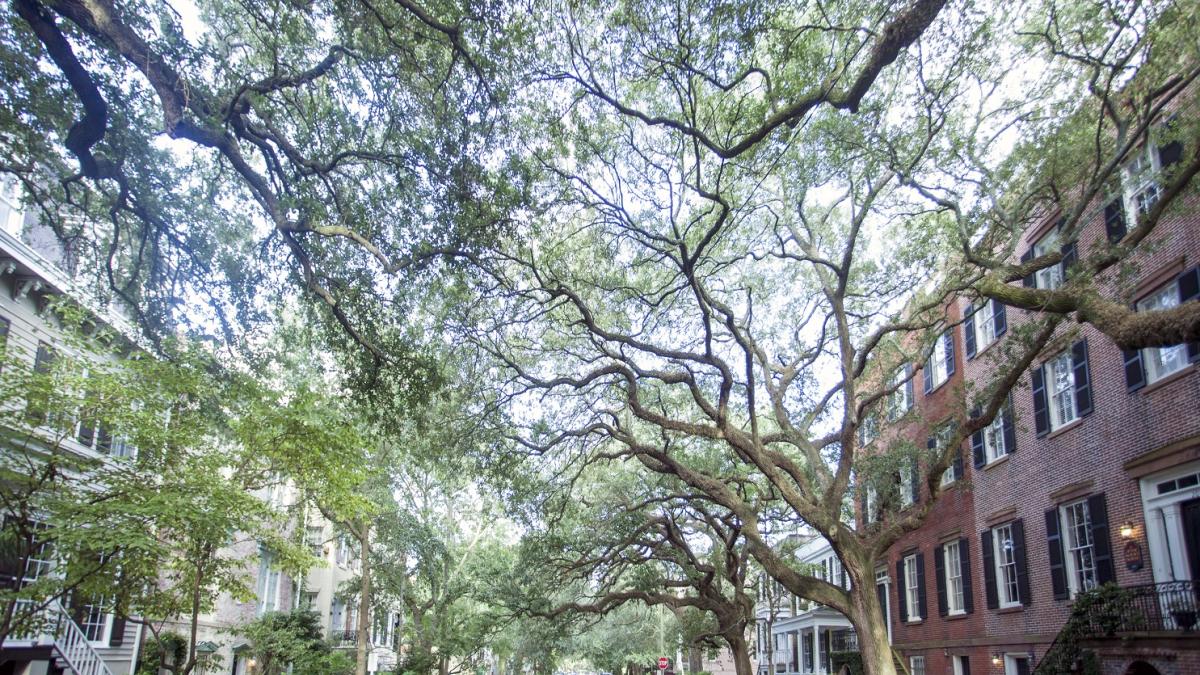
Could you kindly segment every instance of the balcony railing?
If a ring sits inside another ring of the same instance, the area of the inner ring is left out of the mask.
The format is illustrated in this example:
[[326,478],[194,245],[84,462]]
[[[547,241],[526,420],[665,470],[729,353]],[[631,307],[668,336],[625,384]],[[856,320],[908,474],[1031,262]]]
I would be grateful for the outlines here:
[[335,630],[331,631],[331,641],[340,646],[353,646],[357,644],[357,640],[358,634],[357,630],[351,629],[347,630]]
[[1137,632],[1192,631],[1197,623],[1197,614],[1200,607],[1200,583],[1193,581],[1178,581],[1129,587],[1111,587],[1103,590],[1100,595],[1080,609],[1087,628],[1080,632],[1089,637],[1113,636],[1118,633]]

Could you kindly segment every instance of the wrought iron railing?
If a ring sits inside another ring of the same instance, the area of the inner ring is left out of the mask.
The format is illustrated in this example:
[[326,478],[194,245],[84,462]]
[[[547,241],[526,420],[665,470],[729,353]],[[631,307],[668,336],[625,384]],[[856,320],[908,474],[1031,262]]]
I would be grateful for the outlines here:
[[1193,581],[1181,581],[1128,587],[1121,587],[1110,583],[1077,596],[1073,605],[1072,614],[1035,669],[1035,675],[1048,675],[1078,671],[1085,656],[1084,641],[1108,638],[1135,632],[1190,632],[1195,629],[1200,601],[1200,583]]
[[1110,589],[1101,596],[1101,601],[1089,602],[1081,616],[1086,619],[1088,628],[1083,634],[1095,637],[1112,636],[1118,633],[1146,631],[1192,631],[1197,623],[1197,613],[1200,608],[1200,583],[1193,581],[1178,581]]
[[358,631],[354,629],[349,629],[345,630],[335,630],[331,632],[331,638],[334,643],[340,646],[352,646],[357,645]]

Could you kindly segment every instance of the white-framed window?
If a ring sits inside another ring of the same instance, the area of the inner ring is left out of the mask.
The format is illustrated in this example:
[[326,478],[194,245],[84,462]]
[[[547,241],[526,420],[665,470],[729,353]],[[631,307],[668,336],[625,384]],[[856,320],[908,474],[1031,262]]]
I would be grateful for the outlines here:
[[340,535],[337,539],[336,562],[339,566],[348,567],[352,561],[353,551],[349,538],[344,535]]
[[966,663],[967,655],[955,655],[951,657],[952,672],[951,675],[969,675],[969,665]]
[[[47,540],[39,538],[35,538],[26,562],[23,579],[27,583],[31,583],[51,572],[55,563],[53,544]],[[41,530],[46,527],[39,522],[36,529]]]
[[[1182,369],[1188,365],[1187,345],[1182,344],[1172,346],[1142,349],[1142,355],[1147,385]],[[1136,303],[1137,311],[1148,311],[1169,309],[1179,305],[1179,289],[1178,282],[1174,281]]]
[[270,476],[266,491],[267,489],[266,501],[274,510],[284,510],[287,500],[287,489],[286,480],[279,473],[274,473]]
[[910,464],[900,469],[900,494],[899,496],[901,505],[905,507],[912,505],[914,501],[913,495],[915,479],[914,472]]
[[1068,584],[1071,595],[1094,588],[1098,585],[1093,545],[1091,516],[1086,499],[1061,506],[1060,516],[1063,527],[1063,542],[1065,547]]
[[865,502],[865,511],[866,509],[865,520],[868,524],[878,521],[878,515],[877,511],[878,499],[877,491],[873,485],[868,485],[866,489]]
[[273,554],[260,546],[260,566],[257,584],[257,615],[261,616],[266,613],[278,610],[281,581],[281,572],[273,567]]
[[1030,675],[1031,671],[1029,658],[1027,654],[1005,654],[1004,660],[1005,662],[1005,675]]
[[15,177],[10,174],[0,175],[0,229],[16,237],[20,238],[24,217],[24,211],[21,201],[21,190]]
[[311,611],[317,611],[319,598],[319,591],[307,591],[302,594],[300,602],[300,609]]
[[1010,414],[1006,406],[1000,410],[993,421],[982,430],[986,462],[990,463],[1008,454],[1012,449],[1007,447],[1004,432],[1004,425],[1005,417]]
[[108,604],[104,599],[95,602],[83,605],[79,625],[89,642],[95,645],[108,645],[110,641],[113,616],[108,612]]
[[1020,604],[1020,598],[1018,582],[1018,567],[1016,555],[1016,544],[1013,537],[1012,524],[1007,524],[993,528],[994,561],[999,603],[1001,608],[1012,607]]
[[977,354],[996,340],[995,313],[995,301],[984,301],[979,307],[975,308],[971,320],[973,324],[975,339],[975,349]]
[[[950,439],[954,429],[948,425],[944,425],[936,431],[934,435],[935,443],[933,450],[939,454],[944,451]],[[956,480],[953,461],[944,471],[940,479],[940,485],[944,487],[951,484]]]
[[869,412],[863,415],[863,418],[860,423],[859,432],[859,442],[860,446],[865,446],[873,442],[878,435],[878,420],[876,414]]
[[846,583],[843,583],[843,574],[842,565],[839,558],[835,555],[826,558],[825,563],[828,571],[826,581],[834,585],[848,588],[848,576],[845,580]]
[[324,558],[324,528],[319,525],[310,525],[306,527],[306,542],[312,555],[318,558]]
[[895,389],[888,397],[888,417],[893,421],[899,418],[913,406],[911,371],[907,366],[898,370],[889,381],[889,389]]
[[934,342],[933,349],[929,358],[926,362],[926,367],[931,375],[931,381],[932,385],[931,389],[935,389],[948,380],[949,374],[947,367],[947,342],[946,333],[942,333]]
[[919,581],[916,554],[905,557],[904,562],[905,577],[904,582],[904,588],[906,603],[906,621],[917,621],[921,619],[919,611]]
[[910,675],[925,675],[925,656],[910,656]]
[[965,613],[965,605],[961,564],[960,542],[956,540],[945,544],[943,550],[948,614],[953,615]]
[[1135,223],[1153,208],[1161,194],[1161,187],[1159,183],[1160,161],[1157,149],[1153,144],[1147,144],[1133,155],[1122,168],[1122,184],[1125,209],[1131,223]]
[[1072,354],[1068,351],[1060,354],[1046,363],[1044,367],[1047,402],[1049,407],[1050,429],[1054,430],[1074,421],[1078,416],[1075,394],[1075,379]]
[[[1056,264],[1037,271],[1034,276],[1036,287],[1040,289],[1055,289],[1061,286],[1064,280],[1062,264]],[[1061,248],[1059,228],[1056,226],[1035,243],[1033,249],[1034,257],[1040,257],[1050,253],[1059,252]]]

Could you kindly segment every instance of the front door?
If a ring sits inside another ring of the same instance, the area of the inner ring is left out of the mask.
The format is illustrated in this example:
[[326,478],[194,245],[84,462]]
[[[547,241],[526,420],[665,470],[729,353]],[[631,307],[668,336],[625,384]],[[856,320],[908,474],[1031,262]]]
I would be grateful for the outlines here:
[[882,568],[876,571],[876,588],[878,601],[883,611],[883,616],[887,629],[888,641],[891,642],[892,638],[892,630],[888,586],[888,578],[886,568]]
[[1189,561],[1190,578],[1194,581],[1200,581],[1200,499],[1194,499],[1181,504],[1183,520],[1185,547]]

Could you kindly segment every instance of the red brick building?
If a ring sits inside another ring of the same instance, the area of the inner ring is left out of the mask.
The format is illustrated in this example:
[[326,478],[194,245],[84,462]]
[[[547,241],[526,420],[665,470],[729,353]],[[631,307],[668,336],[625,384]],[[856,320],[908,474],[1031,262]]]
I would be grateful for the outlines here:
[[[1080,645],[1094,654],[1089,661],[1104,674],[1200,673],[1200,640],[1185,631],[1189,611],[1194,622],[1200,576],[1200,346],[1195,344],[1125,352],[1092,327],[1067,323],[1010,395],[1010,405],[991,428],[974,435],[961,449],[963,458],[945,479],[949,483],[925,524],[890,548],[887,567],[877,570],[878,587],[886,596],[891,640],[915,675],[1023,675],[1037,669],[1068,620],[1076,594],[1112,580],[1123,588],[1121,622],[1109,635],[1089,635]],[[913,380],[912,402],[921,421],[887,431],[933,447],[938,428],[976,383],[984,383],[1003,356],[997,348],[1030,314],[990,302],[977,309],[962,299],[949,309],[949,321],[959,321]],[[1180,198],[1135,257],[1118,286],[1113,268],[1108,288],[1139,309],[1163,308],[1200,296],[1200,199]],[[1131,180],[1129,170],[1122,194],[1095,208],[1076,245],[1063,248],[1067,263],[1025,279],[1024,284],[1047,288],[1061,283],[1073,261],[1109,240],[1119,240],[1136,214],[1158,196],[1156,179]],[[1026,233],[1018,250],[1025,258],[1059,248],[1056,213]],[[1138,159],[1156,171],[1179,159],[1179,144],[1148,148]],[[902,492],[921,482],[902,478]]]

